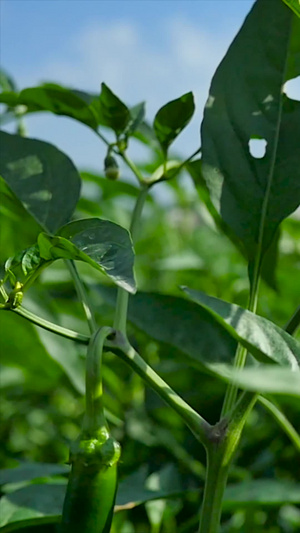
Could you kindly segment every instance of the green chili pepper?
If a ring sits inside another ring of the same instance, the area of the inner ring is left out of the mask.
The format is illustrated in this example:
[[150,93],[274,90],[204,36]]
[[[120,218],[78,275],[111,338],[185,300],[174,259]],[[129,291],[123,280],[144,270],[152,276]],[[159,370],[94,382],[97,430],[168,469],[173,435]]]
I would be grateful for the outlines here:
[[120,456],[120,445],[112,438],[107,436],[104,442],[99,439],[80,440],[75,450],[71,451],[70,460],[72,467],[64,504],[61,531],[63,533],[109,533],[113,516],[117,485],[117,463]]
[[87,352],[86,375],[86,410],[83,423],[82,434],[71,448],[70,455],[71,470],[64,504],[60,533],[109,533],[112,521],[117,487],[117,465],[120,455],[120,446],[109,434],[103,411],[101,369],[103,345],[106,338],[113,330],[105,326],[92,335]]

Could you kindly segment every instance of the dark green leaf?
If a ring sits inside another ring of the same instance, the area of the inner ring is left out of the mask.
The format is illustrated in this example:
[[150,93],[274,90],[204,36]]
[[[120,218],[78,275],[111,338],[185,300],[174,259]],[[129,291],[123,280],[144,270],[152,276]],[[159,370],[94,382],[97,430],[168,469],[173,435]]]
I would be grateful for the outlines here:
[[164,152],[167,152],[169,146],[187,125],[190,121],[194,113],[195,108],[193,95],[190,91],[179,98],[169,102],[158,111],[155,117],[153,126],[157,138]]
[[24,89],[19,93],[5,92],[0,95],[0,102],[5,103],[12,108],[21,105],[26,106],[26,112],[48,111],[58,115],[68,116],[81,122],[93,129],[97,129],[99,121],[96,109],[92,104],[93,100],[97,97],[81,91],[75,91],[53,84],[47,84],[37,87]]
[[28,462],[22,463],[20,465],[13,468],[9,468],[0,470],[0,485],[15,483],[23,481],[29,481],[38,478],[43,478],[60,474],[64,474],[69,472],[70,467],[66,465],[53,464],[47,463],[35,463]]
[[283,330],[268,320],[238,306],[213,297],[208,296],[204,293],[183,287],[184,292],[188,295],[191,300],[200,305],[203,310],[207,312],[211,319],[220,325],[237,341],[247,348],[259,361],[266,362],[275,362],[281,365],[291,367],[294,371],[299,369],[298,360],[300,363],[300,344],[296,340]]
[[228,485],[225,492],[224,499],[224,510],[229,510],[239,508],[265,506],[280,506],[284,504],[300,504],[300,484],[286,480],[266,479],[261,479],[259,480],[252,480],[233,485]]
[[[130,292],[135,292],[135,282],[133,274],[134,253],[130,236],[127,230],[118,225],[106,220],[102,220],[98,218],[91,218],[72,222],[61,228],[58,233],[59,237],[54,237],[51,242],[55,243],[58,241],[59,252],[66,250],[67,254],[71,252],[78,255],[72,258],[83,260],[107,275],[116,283]],[[53,253],[57,253],[56,249]]]
[[33,390],[43,390],[51,388],[57,381],[61,374],[61,370],[57,363],[52,360],[48,352],[41,342],[38,333],[32,325],[11,311],[1,311],[0,342],[1,362],[4,366],[21,368],[28,387]]
[[45,230],[55,233],[59,227],[70,219],[78,200],[80,191],[80,177],[73,163],[66,155],[50,144],[40,141],[0,132],[1,150],[0,172],[3,178],[26,209]]
[[59,521],[61,515],[64,496],[66,489],[65,484],[54,484],[35,484],[27,486],[7,495],[2,497],[0,501],[0,532],[7,533],[26,526],[50,523]]
[[[0,522],[0,532],[7,533],[26,526],[50,523],[58,523],[60,519],[64,496],[66,488],[64,484],[52,484],[36,484],[27,486],[5,496],[1,499],[0,506],[1,515]],[[271,479],[253,480],[228,486],[225,492],[223,505],[225,510],[232,510],[247,507],[261,507],[280,506],[284,504],[300,504],[300,491],[299,484],[287,481],[279,481]],[[145,482],[146,478],[145,471],[141,470],[128,477],[120,484],[117,496],[115,511],[131,508],[151,500],[174,497],[195,492],[191,490],[167,490],[153,491],[145,488]]]
[[[128,314],[129,321],[152,338],[158,341],[171,345],[189,357],[191,363],[202,368],[212,362],[232,362],[237,344],[224,329],[217,324],[212,322],[208,314],[193,303],[178,297],[152,293],[143,293],[139,292],[134,297],[130,298]],[[108,303],[114,306],[116,297],[115,291],[106,287],[101,287],[100,292]]]
[[[280,0],[273,0],[271,7],[269,0],[258,0],[254,5],[244,24],[217,70],[212,81],[201,130],[202,140],[203,174],[211,194],[212,201],[224,220],[232,229],[244,245],[250,263],[258,256],[263,255],[269,246],[281,221],[296,209],[300,202],[300,174],[299,145],[300,129],[300,102],[289,100],[283,92],[283,83],[300,74],[300,22]],[[263,139],[267,142],[266,152],[263,158],[254,157],[250,154],[249,141],[254,138]]]
[[105,83],[101,83],[101,91],[99,99],[100,105],[99,111],[100,117],[100,122],[106,126],[111,128],[115,131],[117,135],[121,133],[125,130],[131,119],[130,112],[126,105],[113,93]]
[[190,174],[194,182],[200,197],[201,201],[205,204],[217,227],[223,233],[229,237],[229,238],[242,253],[244,253],[244,249],[229,225],[225,222],[215,207],[210,197],[208,188],[204,179],[203,175],[202,164],[202,159],[197,160],[193,161],[186,164],[185,167]]

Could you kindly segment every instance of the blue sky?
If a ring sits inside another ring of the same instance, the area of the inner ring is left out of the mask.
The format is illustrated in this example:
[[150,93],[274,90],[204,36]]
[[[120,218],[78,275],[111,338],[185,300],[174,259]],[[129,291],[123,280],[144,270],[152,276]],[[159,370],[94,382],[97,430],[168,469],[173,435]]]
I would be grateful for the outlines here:
[[[253,0],[97,0],[1,0],[1,64],[15,79],[20,88],[32,86],[44,81],[54,81],[65,85],[96,92],[103,80],[122,100],[131,105],[143,100],[147,101],[147,115],[150,120],[161,105],[192,89],[198,109],[192,122],[174,147],[184,156],[190,155],[199,145],[199,128],[211,78],[217,66],[253,4]],[[98,139],[86,128],[69,119],[42,114],[28,118],[29,136],[51,141],[66,152],[78,166],[98,170],[102,168],[102,162]]]

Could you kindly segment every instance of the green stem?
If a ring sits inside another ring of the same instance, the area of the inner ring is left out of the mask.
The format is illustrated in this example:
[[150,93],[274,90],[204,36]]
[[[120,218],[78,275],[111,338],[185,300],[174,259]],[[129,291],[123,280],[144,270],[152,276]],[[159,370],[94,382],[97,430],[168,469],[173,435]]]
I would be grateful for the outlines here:
[[[251,285],[250,292],[249,301],[247,309],[255,314],[257,307],[258,293],[259,289],[260,273],[260,269],[261,263],[260,259],[261,253],[261,246],[259,246],[258,249],[257,259],[255,263],[254,273],[253,278]],[[229,413],[233,407],[237,400],[238,388],[234,382],[231,382],[227,387],[221,413],[221,419]],[[234,364],[234,368],[241,369],[243,368],[246,362],[247,354],[247,349],[240,344],[239,344],[235,355]],[[260,238],[263,239],[263,233]]]
[[222,450],[218,451],[218,449],[210,448],[207,451],[207,460],[205,486],[202,506],[198,533],[218,533],[222,509],[222,502],[228,476],[229,465],[224,465]]
[[131,159],[129,159],[125,152],[121,151],[119,154],[128,167],[129,167],[140,183],[144,183],[145,181],[144,177],[136,166]]
[[42,264],[36,268],[33,272],[24,282],[22,290],[23,290],[23,293],[25,293],[41,274],[45,268],[46,268],[51,265],[52,261],[44,261],[46,262],[42,262]]
[[86,407],[83,425],[83,430],[89,438],[96,436],[98,431],[108,426],[104,415],[102,376],[102,358],[104,342],[112,332],[112,328],[104,327],[97,330],[92,336],[88,346],[86,362],[86,392],[85,396],[86,402]]
[[290,335],[293,335],[299,326],[300,324],[300,305],[296,310],[292,317],[290,318],[284,328]]
[[286,417],[281,411],[274,403],[263,397],[259,395],[258,400],[271,414],[278,424],[283,430],[289,438],[294,445],[296,449],[300,452],[300,436],[292,425]]
[[86,335],[77,332],[63,327],[53,323],[36,315],[28,310],[22,306],[9,310],[21,316],[32,323],[47,330],[56,334],[77,342],[83,344],[88,344],[90,337]]
[[223,497],[226,486],[229,470],[234,454],[239,442],[242,430],[248,415],[256,401],[257,395],[249,392],[245,392],[240,396],[239,400],[231,411],[228,416],[219,421],[211,430],[206,448],[207,456],[207,468],[204,495],[201,511],[199,528],[198,533],[216,533],[219,531],[222,508]]
[[84,284],[79,275],[74,261],[67,259],[65,261],[73,279],[75,286],[79,299],[82,304],[85,314],[90,331],[92,334],[97,328],[97,324],[93,310],[88,298],[86,290]]
[[[220,418],[221,420],[231,410],[235,403],[237,398],[238,389],[234,382],[228,384],[225,395]],[[243,368],[246,360],[247,354],[247,349],[239,343],[238,345],[234,362],[234,368]]]
[[119,331],[117,331],[113,340],[106,341],[106,348],[113,352],[126,362],[136,373],[140,375],[144,382],[148,384],[181,418],[184,422],[191,430],[199,441],[205,446],[208,441],[208,435],[211,429],[210,424],[203,418],[170,387],[144,360],[132,346],[128,342],[125,336]]
[[[118,288],[116,307],[115,312],[114,325],[114,329],[119,330],[126,336],[126,332],[127,316],[129,293],[125,290],[121,288]],[[132,216],[130,227],[130,232],[134,243],[138,231],[143,207],[147,196],[148,191],[148,187],[143,186],[140,191],[138,196],[136,202]]]

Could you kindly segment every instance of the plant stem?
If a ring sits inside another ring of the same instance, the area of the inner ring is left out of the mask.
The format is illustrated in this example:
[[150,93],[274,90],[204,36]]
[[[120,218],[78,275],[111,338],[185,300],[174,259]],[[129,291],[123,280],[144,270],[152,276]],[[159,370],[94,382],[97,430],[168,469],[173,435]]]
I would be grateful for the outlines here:
[[56,334],[77,342],[83,344],[88,344],[90,337],[86,335],[77,332],[63,327],[53,323],[36,315],[28,310],[22,306],[14,309],[9,310],[21,316],[32,323],[47,330]]
[[[234,382],[228,384],[222,408],[220,419],[222,419],[232,408],[235,403],[237,398],[237,394],[238,390]],[[240,344],[238,344],[234,362],[234,368],[243,368],[246,360],[247,352],[246,348]]]
[[79,299],[82,304],[85,314],[90,331],[92,334],[97,328],[97,324],[93,310],[88,298],[86,290],[83,282],[79,276],[76,266],[74,261],[67,259],[65,261],[73,279],[75,286]]
[[[119,330],[126,336],[127,313],[128,307],[128,303],[129,293],[124,289],[118,288],[117,298],[114,321],[114,329]],[[134,243],[139,226],[143,207],[147,196],[148,190],[148,186],[143,186],[140,190],[139,194],[137,198],[136,202],[132,216],[130,227],[130,232]]]
[[223,461],[223,454],[222,449],[219,450],[213,447],[209,447],[207,451],[207,460],[205,486],[198,533],[218,533],[221,515],[223,495],[225,490],[228,476],[229,464],[225,465]]
[[207,460],[207,466],[204,496],[201,511],[199,528],[198,533],[216,533],[219,531],[223,496],[226,486],[229,470],[234,454],[239,442],[242,430],[248,415],[256,401],[257,395],[250,392],[244,392],[228,416],[219,421],[211,430],[210,437],[206,446]]
[[131,159],[129,159],[126,153],[122,151],[118,153],[119,154],[128,167],[129,167],[140,183],[144,183],[144,181],[145,181],[143,176],[139,170],[136,166]]
[[287,332],[291,335],[293,335],[295,331],[296,331],[300,324],[300,305],[296,310],[294,314],[292,316],[288,321],[284,328],[286,332]]
[[[257,260],[252,283],[251,286],[248,306],[247,307],[248,310],[254,313],[256,312],[258,295],[260,275],[260,260]],[[227,387],[223,404],[221,414],[221,419],[229,413],[233,407],[235,403],[237,398],[238,388],[234,382],[231,382]],[[235,355],[234,364],[234,368],[238,369],[242,369],[245,364],[247,356],[247,349],[240,344],[239,344]]]
[[208,441],[208,436],[212,426],[175,392],[160,376],[150,367],[133,347],[129,343],[124,335],[120,331],[116,331],[114,339],[106,342],[106,349],[108,349],[123,359],[136,373],[140,375],[144,382],[148,384],[181,418],[194,434],[199,441],[205,446]]
[[102,356],[104,343],[106,339],[112,332],[112,328],[104,327],[97,330],[92,336],[89,343],[86,360],[86,392],[85,396],[86,404],[86,408],[84,417],[83,428],[89,438],[96,436],[98,431],[107,426],[104,414],[102,378]]

